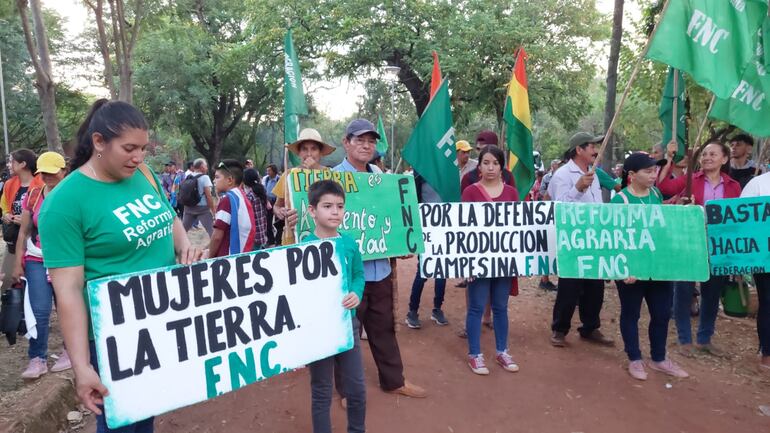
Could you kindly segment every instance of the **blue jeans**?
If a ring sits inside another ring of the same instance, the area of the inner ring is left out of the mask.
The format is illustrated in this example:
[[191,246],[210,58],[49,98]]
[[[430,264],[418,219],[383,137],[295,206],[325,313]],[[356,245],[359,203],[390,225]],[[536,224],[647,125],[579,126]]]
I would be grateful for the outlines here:
[[476,279],[468,285],[468,309],[466,319],[466,329],[470,356],[481,354],[480,342],[482,314],[491,295],[491,307],[493,314],[493,325],[495,336],[496,352],[502,352],[507,350],[508,330],[508,300],[512,283],[512,278],[488,278],[484,279]]
[[[699,321],[696,343],[702,345],[710,344],[715,328],[715,324],[718,312],[721,293],[728,281],[728,276],[712,276],[708,281],[701,283],[700,291],[701,295]],[[692,344],[692,334],[690,318],[691,305],[695,286],[695,282],[675,282],[673,305],[674,317],[677,329],[678,340],[681,345]]]
[[332,428],[330,414],[333,385],[336,376],[342,392],[347,400],[348,433],[365,433],[366,394],[363,363],[360,349],[359,330],[360,326],[357,318],[353,316],[353,333],[355,342],[353,349],[309,364],[311,383],[311,405],[313,433],[332,433]]
[[53,288],[51,284],[48,280],[46,270],[43,263],[30,260],[25,261],[25,276],[27,280],[27,292],[36,322],[37,338],[31,339],[29,343],[28,353],[29,359],[39,358],[47,360],[50,317],[53,304]]
[[648,332],[651,349],[651,359],[656,362],[664,361],[666,357],[666,343],[672,306],[672,284],[668,282],[661,282],[649,281],[638,281],[633,284],[626,284],[621,281],[616,282],[621,306],[620,321],[620,328],[626,352],[630,361],[642,360],[642,356],[639,344],[639,333],[638,324],[641,310],[642,302],[646,301],[650,317]]
[[[115,429],[108,428],[104,413],[104,407],[100,405],[99,407],[102,411],[102,415],[97,415],[96,420],[97,424],[96,429],[96,433],[153,433],[154,429],[153,425],[154,421],[154,417]],[[90,359],[91,364],[98,373],[97,359],[95,345],[94,341],[89,341]]]
[[[412,286],[409,304],[409,311],[417,311],[419,308],[422,292],[427,279],[421,278],[418,269]],[[441,309],[445,295],[446,279],[434,279],[434,290],[435,290],[433,306],[434,309]]]

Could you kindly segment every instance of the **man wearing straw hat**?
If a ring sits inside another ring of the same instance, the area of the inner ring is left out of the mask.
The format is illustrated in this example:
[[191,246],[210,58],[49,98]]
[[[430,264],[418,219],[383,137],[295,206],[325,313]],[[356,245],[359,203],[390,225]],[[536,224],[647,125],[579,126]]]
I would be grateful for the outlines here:
[[[551,344],[556,347],[566,347],[566,335],[569,331],[572,317],[577,304],[582,324],[578,331],[583,339],[603,345],[609,346],[614,344],[612,340],[603,335],[600,330],[600,316],[604,295],[604,282],[599,280],[559,278],[556,301],[553,310],[553,315]],[[571,137],[565,158],[568,162],[554,173],[548,187],[548,192],[553,201],[593,203],[602,203],[602,194],[598,177],[591,168],[598,154],[596,145],[602,142],[604,136],[595,136],[586,132],[579,132]]]
[[296,210],[286,207],[286,182],[292,170],[303,169],[308,169],[319,170],[324,169],[329,170],[329,168],[324,166],[320,163],[322,157],[330,155],[336,150],[335,147],[324,142],[319,132],[315,129],[310,128],[306,128],[299,132],[298,140],[290,144],[286,145],[287,150],[299,156],[300,160],[300,166],[287,171],[279,180],[272,192],[276,197],[273,209],[274,215],[278,218],[286,221],[286,228],[283,233],[282,239],[277,239],[275,243],[285,245],[293,244],[295,241],[293,229],[296,222],[297,214]]

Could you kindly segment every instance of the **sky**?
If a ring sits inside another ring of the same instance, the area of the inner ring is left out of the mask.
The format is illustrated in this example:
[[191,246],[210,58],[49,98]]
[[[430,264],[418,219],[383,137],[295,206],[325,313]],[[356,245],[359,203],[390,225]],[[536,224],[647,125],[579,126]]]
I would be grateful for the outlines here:
[[[338,104],[339,100],[358,100],[364,93],[361,83],[352,82],[347,79],[337,79],[337,80],[312,83],[304,83],[308,94],[312,94],[319,109],[333,120],[340,120],[349,117],[358,108],[353,104]],[[74,39],[83,29],[88,18],[88,10],[80,0],[42,0],[43,6],[54,10],[66,19],[65,31]],[[73,83],[74,87],[96,96],[106,96],[106,89],[84,81]],[[615,0],[597,0],[597,8],[603,13],[612,14]],[[626,1],[627,15],[639,16],[639,9],[637,3],[633,1]],[[599,66],[604,68],[604,62]]]

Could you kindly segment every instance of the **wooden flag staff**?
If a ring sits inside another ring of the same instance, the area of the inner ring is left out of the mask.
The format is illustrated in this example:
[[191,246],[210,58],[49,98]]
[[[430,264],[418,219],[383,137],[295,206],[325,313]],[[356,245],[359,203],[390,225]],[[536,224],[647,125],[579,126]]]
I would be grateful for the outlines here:
[[713,94],[708,108],[700,125],[695,142],[695,151],[690,156],[690,160],[688,161],[687,178],[686,188],[685,190],[684,197],[690,197],[692,194],[692,181],[693,173],[695,169],[697,160],[698,160],[701,153],[708,143],[700,143],[706,125],[716,99],[715,95]]
[[658,31],[660,22],[665,15],[671,0],[666,0],[658,20],[646,43],[644,48],[637,61],[633,71],[607,130],[597,156],[592,167],[589,171],[594,172],[596,167],[600,165],[604,152],[614,129],[615,124],[621,112],[626,100],[635,81],[642,63],[649,50],[652,41]]

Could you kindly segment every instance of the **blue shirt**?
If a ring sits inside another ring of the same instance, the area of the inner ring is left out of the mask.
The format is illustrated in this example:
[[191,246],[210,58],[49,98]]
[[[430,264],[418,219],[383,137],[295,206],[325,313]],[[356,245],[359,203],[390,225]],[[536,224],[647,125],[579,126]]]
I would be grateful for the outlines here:
[[263,184],[266,190],[267,196],[273,204],[277,198],[272,192],[277,183],[281,176],[277,175],[273,178],[268,177],[270,176],[265,176],[263,179]]
[[[383,280],[391,274],[391,269],[389,259],[379,259],[375,260],[367,260],[363,262],[364,268],[364,273],[365,281],[370,282],[375,282]],[[357,172],[358,170],[350,164],[346,157],[341,163],[333,168],[334,171],[347,172]],[[381,169],[368,163],[367,168],[367,172],[381,173]]]

